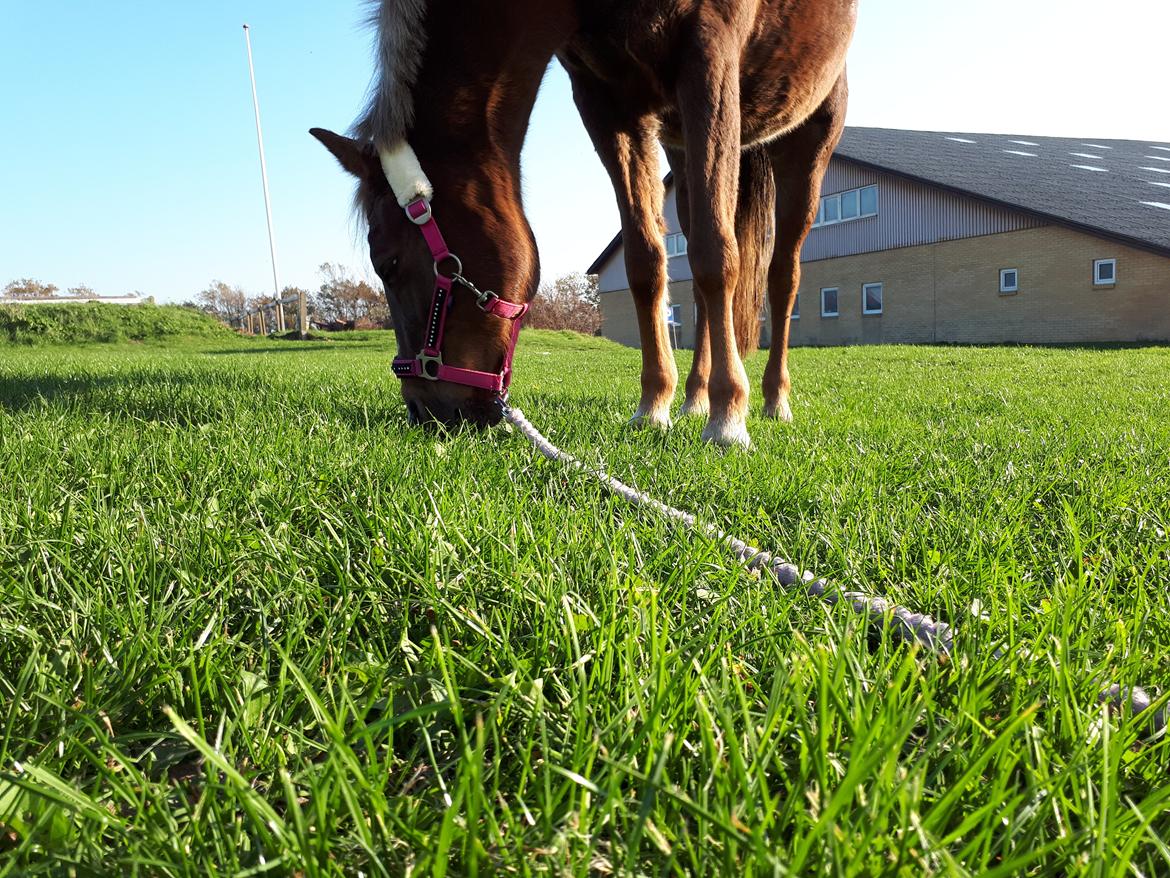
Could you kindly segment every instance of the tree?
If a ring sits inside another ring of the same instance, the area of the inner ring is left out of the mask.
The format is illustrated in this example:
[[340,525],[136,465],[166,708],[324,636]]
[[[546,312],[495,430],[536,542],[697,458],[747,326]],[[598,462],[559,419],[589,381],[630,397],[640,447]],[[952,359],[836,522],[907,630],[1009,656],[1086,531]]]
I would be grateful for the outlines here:
[[23,299],[54,298],[59,289],[54,285],[47,284],[31,278],[22,278],[11,282],[4,287],[3,298],[16,299]]
[[198,294],[197,299],[200,309],[229,324],[242,322],[248,312],[248,300],[244,291],[239,286],[231,286],[224,282],[217,280]]
[[96,294],[93,289],[84,284],[82,284],[70,288],[66,291],[68,296],[78,298],[95,298]]
[[566,329],[592,335],[600,331],[601,323],[597,276],[572,273],[561,276],[551,283],[542,284],[535,298],[525,323],[529,327],[547,329]]
[[319,266],[323,281],[317,293],[312,299],[312,308],[318,320],[325,323],[343,323],[355,328],[364,327],[384,327],[390,324],[390,312],[384,295],[365,280],[354,278],[347,269],[339,264],[326,263]]

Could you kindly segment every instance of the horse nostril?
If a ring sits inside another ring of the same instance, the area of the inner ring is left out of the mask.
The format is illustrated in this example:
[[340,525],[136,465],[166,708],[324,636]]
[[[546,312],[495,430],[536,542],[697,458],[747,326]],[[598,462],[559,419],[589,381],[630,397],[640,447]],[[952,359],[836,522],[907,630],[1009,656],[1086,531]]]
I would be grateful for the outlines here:
[[413,426],[417,426],[422,420],[420,410],[418,404],[414,401],[407,401],[408,417],[408,423]]

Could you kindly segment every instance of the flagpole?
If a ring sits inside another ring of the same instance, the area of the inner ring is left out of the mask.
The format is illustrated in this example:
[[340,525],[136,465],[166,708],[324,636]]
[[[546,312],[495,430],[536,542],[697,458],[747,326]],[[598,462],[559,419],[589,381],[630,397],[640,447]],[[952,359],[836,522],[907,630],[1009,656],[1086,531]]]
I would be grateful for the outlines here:
[[[276,330],[281,332],[285,331],[284,309],[281,292],[269,186],[260,111],[250,36],[250,27],[246,22],[243,26],[245,36],[257,134],[262,182],[266,213],[274,288],[274,299],[277,304]],[[300,302],[300,330],[303,338],[305,331],[304,314],[305,304],[302,294]]]

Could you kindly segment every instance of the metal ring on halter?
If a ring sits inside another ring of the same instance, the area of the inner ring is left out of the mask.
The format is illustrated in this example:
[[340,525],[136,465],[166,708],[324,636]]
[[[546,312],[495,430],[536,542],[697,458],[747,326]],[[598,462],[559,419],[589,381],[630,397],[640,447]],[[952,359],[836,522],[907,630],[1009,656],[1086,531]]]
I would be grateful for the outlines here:
[[436,356],[421,354],[416,358],[420,365],[419,376],[430,381],[439,381],[439,369],[444,365],[441,353]]
[[451,275],[442,275],[453,280],[462,274],[463,267],[460,259],[455,254],[449,253],[441,260],[434,261],[434,272],[436,277],[440,276],[439,266],[441,261],[452,260],[456,266],[456,271]]

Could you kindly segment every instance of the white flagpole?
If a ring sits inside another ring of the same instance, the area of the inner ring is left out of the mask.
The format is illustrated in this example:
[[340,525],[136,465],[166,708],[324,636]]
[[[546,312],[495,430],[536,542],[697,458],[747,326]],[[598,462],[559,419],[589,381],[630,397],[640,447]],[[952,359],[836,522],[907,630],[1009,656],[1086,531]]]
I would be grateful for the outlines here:
[[[283,304],[280,304],[281,293],[270,196],[260,112],[250,37],[250,28],[248,24],[243,24],[245,35],[257,133],[263,190],[267,220],[274,288],[274,298],[277,302],[276,329],[282,333],[285,329]],[[302,325],[301,332],[305,331]]]

